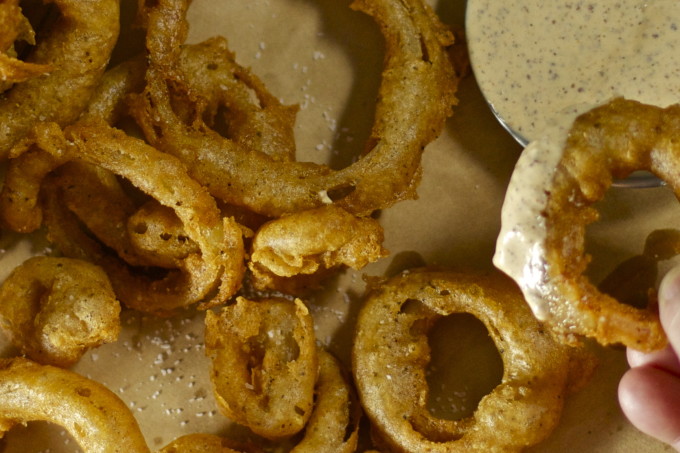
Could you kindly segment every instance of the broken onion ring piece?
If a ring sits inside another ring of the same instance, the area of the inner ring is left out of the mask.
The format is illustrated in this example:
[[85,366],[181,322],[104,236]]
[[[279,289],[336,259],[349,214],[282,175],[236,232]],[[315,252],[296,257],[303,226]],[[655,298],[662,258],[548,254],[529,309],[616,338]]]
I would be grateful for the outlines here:
[[249,265],[252,275],[252,282],[257,290],[275,289],[288,294],[296,293],[294,283],[303,281],[308,285],[312,283],[308,279],[302,280],[295,278],[301,276],[319,275],[321,279],[329,270],[344,267],[348,267],[358,270],[386,255],[387,251],[382,246],[384,231],[376,219],[357,217],[334,205],[330,205],[284,216],[266,223],[257,230],[252,242]]

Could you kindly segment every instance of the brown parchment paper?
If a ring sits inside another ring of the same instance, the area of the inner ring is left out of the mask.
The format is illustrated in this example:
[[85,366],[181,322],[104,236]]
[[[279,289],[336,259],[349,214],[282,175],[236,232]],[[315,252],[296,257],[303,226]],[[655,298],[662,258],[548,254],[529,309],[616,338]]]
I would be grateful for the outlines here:
[[[300,104],[296,134],[299,159],[326,162],[339,168],[358,155],[370,127],[382,56],[382,40],[373,22],[361,13],[350,11],[347,0],[194,0],[190,10],[190,41],[196,42],[219,33],[227,37],[240,62],[251,67],[285,103]],[[471,75],[460,83],[459,104],[440,138],[426,149],[418,200],[400,203],[380,214],[390,256],[360,272],[348,271],[329,281],[327,287],[308,301],[315,318],[318,340],[347,364],[355,319],[364,287],[361,274],[384,276],[407,267],[426,264],[463,268],[489,269],[500,224],[500,211],[505,189],[521,149],[496,122],[480,94]],[[180,435],[197,432],[229,435],[241,431],[218,412],[208,378],[209,364],[203,352],[203,314],[192,312],[170,319],[158,319],[126,311],[120,341],[88,353],[73,370],[104,383],[127,403],[137,418],[152,450],[158,449]],[[616,397],[617,382],[627,367],[623,349],[594,347],[600,363],[588,386],[568,399],[560,426],[546,442],[529,450],[533,452],[661,452],[670,450],[635,430],[621,414]],[[501,366],[497,352],[475,318],[460,315],[438,325],[432,335],[434,355],[431,367],[432,411],[444,417],[459,417],[471,413],[480,397],[500,381]],[[594,257],[592,278],[601,278],[618,262],[641,251],[645,236],[653,229],[679,224],[678,204],[671,193],[664,188],[638,190],[612,189],[601,206],[602,219],[589,229],[588,246]],[[0,444],[1,452],[79,452],[62,428],[31,422],[26,428],[14,428]],[[0,281],[27,256],[49,252],[39,234],[28,237],[3,235],[0,259]],[[465,4],[464,0],[443,0],[431,2],[444,22],[463,29]],[[124,27],[122,44],[115,53],[118,60],[139,50],[139,32]],[[0,337],[0,352],[7,357],[14,353],[4,337]],[[133,1],[123,0],[125,22],[130,20]]]

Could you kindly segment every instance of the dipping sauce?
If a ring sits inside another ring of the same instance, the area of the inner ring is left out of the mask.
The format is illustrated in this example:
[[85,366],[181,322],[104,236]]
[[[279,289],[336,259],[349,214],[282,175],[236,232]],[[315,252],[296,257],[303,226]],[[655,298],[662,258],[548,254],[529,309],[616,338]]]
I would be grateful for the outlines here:
[[550,287],[545,283],[549,280],[547,264],[545,260],[547,230],[546,219],[544,214],[548,201],[547,187],[549,187],[562,156],[567,135],[572,123],[564,119],[561,124],[557,122],[546,129],[539,139],[533,141],[523,150],[511,176],[501,212],[501,221],[502,227],[498,237],[493,262],[496,267],[511,277],[518,284],[537,319],[544,321],[549,319],[549,303],[553,300],[559,300],[558,296],[551,293]]
[[619,96],[663,107],[680,102],[680,0],[624,0],[588,1],[526,0],[512,4],[498,0],[468,0],[466,14],[466,32],[472,68],[480,88],[491,107],[505,126],[521,135],[526,143],[541,136],[546,126],[565,114],[571,118],[582,111],[572,106],[592,107]]

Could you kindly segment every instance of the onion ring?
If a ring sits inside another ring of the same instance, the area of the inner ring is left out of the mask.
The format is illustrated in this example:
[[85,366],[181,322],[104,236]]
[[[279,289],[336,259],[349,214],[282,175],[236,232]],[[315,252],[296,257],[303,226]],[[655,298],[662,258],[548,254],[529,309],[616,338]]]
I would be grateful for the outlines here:
[[[574,343],[582,336],[594,338],[603,345],[622,344],[638,350],[649,351],[662,348],[667,342],[656,312],[626,305],[599,291],[583,274],[590,259],[584,254],[586,226],[598,218],[598,213],[592,205],[603,197],[615,178],[624,178],[635,170],[648,170],[670,184],[680,196],[680,166],[673,157],[679,151],[675,139],[680,133],[680,104],[664,109],[618,98],[583,114],[574,121],[563,148],[558,147],[560,140],[556,138],[547,139],[556,152],[549,154],[542,140],[526,148],[512,176],[502,213],[503,228],[499,236],[494,264],[517,281],[536,316],[545,323],[566,342]],[[521,189],[536,171],[543,173],[541,182],[531,188],[531,209],[526,208]],[[547,162],[548,173],[540,164]]]
[[15,58],[13,45],[16,40],[22,40],[31,45],[35,45],[35,33],[19,6],[19,0],[5,0],[0,6],[0,93],[15,83],[22,82],[45,73],[51,69],[51,65],[28,63]]
[[128,194],[124,192],[115,175],[99,167],[79,162],[70,162],[61,166],[48,184],[50,189],[59,195],[61,201],[78,219],[85,227],[87,231],[105,246],[116,252],[119,257],[129,265],[140,267],[158,267],[168,269],[183,267],[183,260],[192,254],[200,254],[200,249],[196,243],[187,236],[182,223],[172,208],[162,205],[155,200],[148,201],[138,207]]
[[[231,444],[226,438],[210,434],[196,433],[182,436],[176,439],[169,444],[163,447],[158,453],[241,453],[241,451],[232,448]],[[245,451],[254,452],[253,448],[249,448]]]
[[32,359],[41,363],[65,367],[71,366],[78,361],[87,350],[116,340],[120,331],[120,307],[106,274],[99,268],[89,263],[66,258],[44,257],[33,257],[14,269],[0,287],[0,324],[17,348]]
[[278,439],[292,435],[302,430],[312,412],[315,384],[318,374],[318,361],[312,317],[301,300],[268,299],[256,302],[238,296],[235,304],[224,307],[219,315],[207,310],[205,319],[206,329],[205,337],[206,353],[212,360],[211,379],[217,401],[224,414],[235,422],[249,427],[253,432],[270,439]]
[[188,237],[181,222],[171,208],[164,206],[154,200],[144,204],[132,215],[127,219],[127,229],[135,255],[142,258],[149,265],[167,268],[181,267],[181,263],[189,256],[200,252],[198,245]]
[[8,431],[13,425],[35,421],[47,421],[64,427],[83,451],[104,453],[115,452],[148,453],[148,448],[136,421],[123,401],[103,385],[72,372],[47,365],[40,365],[27,359],[16,358],[12,359],[0,359],[0,435]]
[[[180,71],[191,76],[187,81],[189,89],[201,96],[205,100],[203,118],[210,126],[221,120],[227,126],[219,132],[243,147],[261,151],[278,161],[292,161],[295,155],[294,128],[295,117],[298,107],[284,105],[268,91],[263,83],[249,71],[236,63],[234,54],[229,50],[225,39],[217,36],[200,43],[183,46],[177,63]],[[106,72],[86,109],[81,115],[80,120],[102,120],[113,126],[126,110],[126,95],[143,91],[145,71],[147,67],[145,59],[140,56],[124,62]]]
[[64,126],[75,121],[87,104],[107,65],[119,33],[119,0],[51,0],[60,10],[61,16],[47,37],[35,47],[29,62],[52,65],[53,69],[48,75],[31,79],[16,85],[6,92],[0,102],[0,161],[5,160],[12,146],[26,135],[38,121],[52,121]]
[[[328,270],[344,266],[358,270],[388,254],[382,247],[383,231],[377,219],[357,217],[334,205],[330,205],[284,216],[266,223],[257,230],[252,242],[249,265],[252,275],[252,283],[257,290],[279,290],[287,294],[296,294],[296,276],[318,275],[322,278]],[[313,283],[305,280],[306,285]]]
[[[10,163],[8,179],[13,172],[19,172],[43,153],[53,160],[54,168],[71,160],[88,162],[128,179],[136,187],[172,209],[182,222],[188,238],[192,239],[199,247],[201,254],[190,254],[183,262],[184,270],[159,280],[152,280],[143,275],[133,275],[125,264],[109,254],[80,228],[76,221],[69,221],[59,206],[58,190],[44,191],[51,215],[47,233],[66,256],[95,261],[105,269],[120,300],[132,309],[163,314],[200,301],[199,308],[207,308],[213,305],[223,303],[239,289],[244,271],[242,229],[230,218],[222,218],[214,200],[202,187],[188,176],[183,166],[173,157],[158,151],[142,142],[102,123],[76,123],[62,131],[52,122],[36,128],[37,142],[26,142]],[[49,169],[45,168],[28,185],[31,190],[26,192],[16,191],[10,186],[3,187],[5,210],[11,212],[31,211],[12,207],[25,204],[40,211],[36,189],[41,185],[40,176],[47,175]]]
[[356,451],[358,439],[359,420],[361,416],[361,411],[354,393],[347,380],[337,359],[323,349],[318,349],[319,373],[315,391],[317,395],[312,414],[306,425],[303,438],[291,449],[289,453],[313,453],[327,451],[337,453],[350,453]]
[[123,188],[119,180],[115,174],[97,165],[71,161],[59,167],[55,173],[49,177],[49,183],[50,189],[59,194],[61,201],[69,210],[75,214],[92,236],[97,238],[105,246],[117,252],[119,256],[129,264],[139,266],[150,265],[137,254],[125,223],[136,213],[136,205]]
[[[245,206],[252,211],[271,217],[313,208],[332,201],[353,214],[366,215],[404,199],[414,198],[421,171],[421,156],[425,145],[438,136],[456,101],[455,94],[458,79],[445,48],[454,42],[452,33],[443,26],[429,6],[418,0],[355,1],[351,7],[368,13],[376,19],[386,40],[386,55],[373,130],[362,159],[342,170],[333,171],[325,166],[311,163],[279,161],[266,154],[242,147],[211,130],[201,119],[200,113],[183,118],[172,107],[178,104],[200,104],[187,87],[187,83],[174,62],[179,59],[179,47],[186,35],[186,2],[157,1],[152,8],[145,9],[150,64],[145,92],[133,99],[132,112],[151,144],[180,158],[189,168],[191,175],[207,187],[213,195],[229,204]],[[175,25],[169,32],[168,22]]]
[[144,267],[158,267],[168,269],[184,267],[183,261],[192,254],[200,254],[200,249],[196,243],[188,237],[180,220],[172,209],[159,203],[155,200],[150,200],[137,208],[129,195],[125,192],[114,174],[99,167],[79,162],[69,162],[59,168],[56,175],[51,178],[49,185],[51,190],[58,194],[62,202],[78,219],[86,228],[89,233],[95,237],[105,246],[116,252],[121,259],[131,266]]
[[[361,411],[357,403],[353,390],[345,376],[337,359],[323,349],[318,349],[319,373],[315,391],[317,395],[313,411],[306,425],[301,439],[297,440],[297,436],[278,443],[276,451],[286,451],[290,453],[316,453],[320,452],[349,453],[356,451],[358,440],[358,428]],[[230,453],[263,451],[251,444],[239,445],[225,438],[207,434],[192,434],[180,437],[162,449],[159,453]],[[288,443],[296,443],[291,448]]]
[[229,50],[226,39],[217,36],[197,44],[182,46],[177,68],[182,74],[189,75],[186,80],[188,88],[206,102],[202,117],[212,126],[218,114],[222,115],[221,121],[227,126],[220,133],[244,149],[255,150],[266,154],[276,161],[292,161],[295,157],[295,148],[294,127],[298,106],[283,105],[278,98],[269,92],[264,83],[247,69],[239,65],[236,61],[234,53]]
[[[354,377],[363,407],[375,430],[392,451],[464,452],[519,451],[546,438],[558,422],[569,380],[571,355],[568,347],[558,343],[537,323],[513,282],[499,274],[481,274],[420,270],[403,273],[371,290],[359,314],[352,353]],[[430,360],[427,332],[436,319],[457,312],[467,312],[477,317],[485,324],[501,355],[504,366],[502,382],[480,401],[475,413],[470,417],[459,420],[445,420],[432,417],[426,406],[428,391],[424,368]]]

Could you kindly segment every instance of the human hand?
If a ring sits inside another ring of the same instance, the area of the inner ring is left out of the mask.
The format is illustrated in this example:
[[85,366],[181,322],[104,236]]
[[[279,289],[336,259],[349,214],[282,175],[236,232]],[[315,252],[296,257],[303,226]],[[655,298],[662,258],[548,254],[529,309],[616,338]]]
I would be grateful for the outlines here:
[[659,289],[659,309],[661,322],[669,340],[669,344],[665,349],[651,353],[644,353],[628,348],[627,357],[631,369],[626,372],[620,382],[618,391],[619,401],[623,411],[633,425],[643,432],[670,445],[680,452],[680,360],[678,356],[680,349],[680,267],[671,270],[663,279]]

